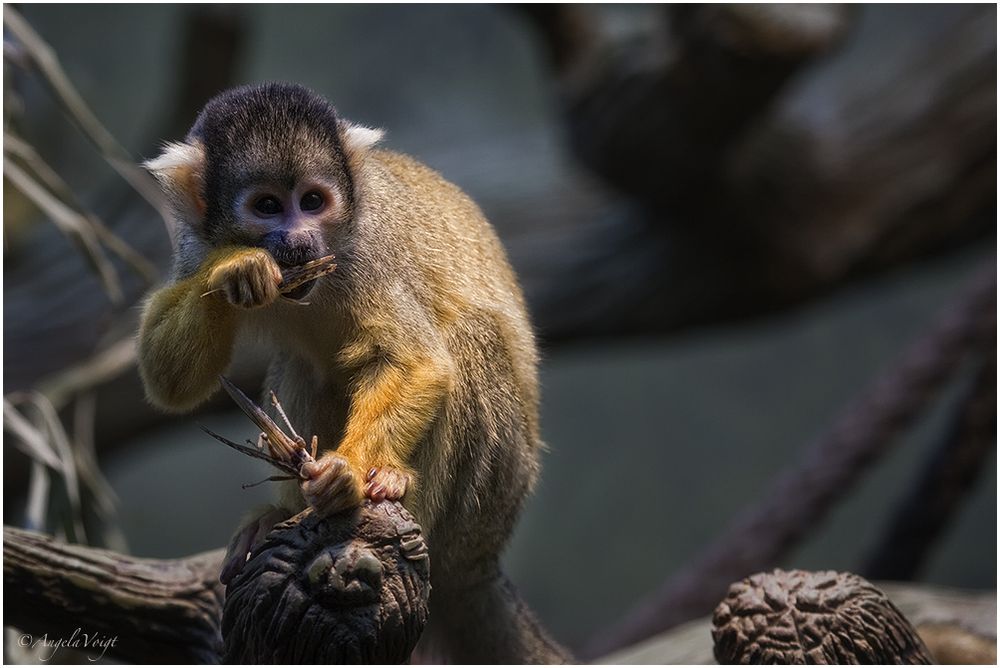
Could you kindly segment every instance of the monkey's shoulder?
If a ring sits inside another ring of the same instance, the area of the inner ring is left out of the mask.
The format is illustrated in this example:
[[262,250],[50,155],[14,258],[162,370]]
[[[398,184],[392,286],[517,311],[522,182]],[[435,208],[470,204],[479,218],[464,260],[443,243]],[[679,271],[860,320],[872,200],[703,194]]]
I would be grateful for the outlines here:
[[476,204],[459,188],[436,171],[410,156],[384,149],[372,149],[358,173],[362,187],[361,210],[358,224],[367,230],[364,238],[379,241],[367,245],[364,285],[382,284],[399,285],[400,279],[438,323],[455,322],[460,314],[482,309],[508,314],[520,321],[526,321],[522,294],[499,238]]
[[366,166],[373,167],[378,171],[403,183],[413,185],[431,182],[446,184],[454,188],[455,186],[447,181],[440,173],[410,155],[381,147],[375,147],[369,151]]
[[404,215],[409,216],[433,213],[477,226],[485,226],[486,222],[482,212],[467,194],[437,171],[409,155],[380,148],[370,151],[367,157],[359,166],[358,180],[362,197],[377,203],[379,208],[397,211],[405,207]]

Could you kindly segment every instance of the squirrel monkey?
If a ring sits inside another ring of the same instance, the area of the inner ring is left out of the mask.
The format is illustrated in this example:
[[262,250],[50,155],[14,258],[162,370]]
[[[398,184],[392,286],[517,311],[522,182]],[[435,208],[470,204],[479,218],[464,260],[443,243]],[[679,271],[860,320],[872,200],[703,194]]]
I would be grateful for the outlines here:
[[[146,301],[139,333],[139,368],[150,401],[166,410],[190,410],[213,394],[240,336],[264,338],[274,351],[267,382],[300,432],[318,435],[322,451],[308,481],[285,484],[280,504],[237,532],[222,576],[226,581],[242,567],[249,549],[273,524],[310,505],[325,515],[356,505],[364,498],[401,500],[422,525],[433,557],[430,638],[433,647],[459,662],[552,663],[571,658],[547,636],[499,569],[499,556],[539,470],[538,388],[535,344],[523,297],[499,240],[477,206],[455,186],[411,158],[375,147],[382,133],[343,121],[327,101],[299,85],[273,83],[230,90],[209,101],[183,142],[167,144],[161,155],[145,164],[162,186],[177,222],[173,280]],[[280,297],[281,270],[333,253],[337,270]]]

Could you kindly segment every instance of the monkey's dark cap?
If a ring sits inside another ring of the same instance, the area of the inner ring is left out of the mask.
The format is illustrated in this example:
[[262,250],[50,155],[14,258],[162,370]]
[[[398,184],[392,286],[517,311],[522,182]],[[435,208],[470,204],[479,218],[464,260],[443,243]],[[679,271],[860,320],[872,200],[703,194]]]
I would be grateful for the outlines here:
[[[231,132],[237,129],[247,130],[247,125],[259,124],[263,121],[270,121],[274,130],[291,127],[296,124],[306,122],[318,129],[324,129],[337,136],[336,121],[338,117],[336,110],[329,101],[301,84],[282,82],[267,82],[262,84],[247,85],[229,89],[212,98],[201,111],[189,133],[188,138],[207,141],[206,135],[216,135],[229,127]],[[321,119],[326,122],[316,123]],[[332,122],[332,127],[325,126]]]

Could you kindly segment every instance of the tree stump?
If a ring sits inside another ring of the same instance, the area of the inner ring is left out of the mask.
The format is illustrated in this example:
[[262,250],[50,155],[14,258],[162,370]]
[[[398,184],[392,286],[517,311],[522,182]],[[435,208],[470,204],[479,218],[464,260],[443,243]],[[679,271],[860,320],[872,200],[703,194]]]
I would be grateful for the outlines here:
[[315,664],[402,663],[407,661],[422,632],[427,619],[430,588],[429,554],[418,524],[399,503],[374,503],[367,501],[360,507],[322,520],[309,509],[274,528],[227,588],[222,626],[224,663],[298,663]]

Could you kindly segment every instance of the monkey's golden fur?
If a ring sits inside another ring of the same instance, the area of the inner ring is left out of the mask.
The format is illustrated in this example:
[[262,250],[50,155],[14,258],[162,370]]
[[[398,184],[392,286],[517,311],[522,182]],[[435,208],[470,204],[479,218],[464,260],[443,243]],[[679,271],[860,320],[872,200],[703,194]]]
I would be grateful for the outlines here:
[[[433,582],[430,635],[455,661],[554,662],[568,656],[545,635],[499,570],[498,557],[537,475],[540,449],[536,349],[523,298],[499,240],[475,204],[438,174],[406,156],[346,141],[344,149],[353,178],[355,205],[351,221],[328,235],[329,248],[337,257],[338,269],[318,282],[304,306],[277,298],[278,268],[265,250],[228,246],[211,251],[197,264],[180,258],[197,269],[154,294],[146,304],[139,336],[139,365],[151,401],[169,410],[188,410],[214,393],[239,336],[249,333],[271,342],[274,353],[265,388],[275,390],[297,430],[306,435],[317,434],[324,453],[317,464],[327,473],[299,487],[293,483],[283,489],[281,505],[292,512],[304,507],[303,493],[323,513],[359,502],[370,478],[390,491],[406,482],[403,502],[423,525],[431,551]],[[197,184],[185,162],[158,173],[167,191],[176,185],[168,170],[181,168],[184,181]],[[194,192],[187,211],[205,209]]]

